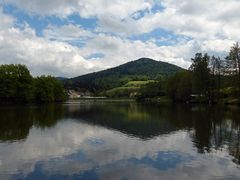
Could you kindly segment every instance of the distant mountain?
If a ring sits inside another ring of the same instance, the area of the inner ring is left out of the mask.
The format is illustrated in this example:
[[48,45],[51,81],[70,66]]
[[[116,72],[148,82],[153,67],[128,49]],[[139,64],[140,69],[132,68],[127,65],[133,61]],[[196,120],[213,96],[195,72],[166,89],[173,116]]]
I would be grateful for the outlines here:
[[66,80],[65,81],[65,87],[70,88],[77,89],[75,88],[82,89],[86,89],[92,91],[98,91],[105,90],[120,86],[130,81],[135,80],[143,80],[156,79],[162,77],[170,76],[178,72],[183,70],[182,68],[175,65],[147,58],[142,58],[137,60],[126,63],[116,67],[101,71],[80,76]]
[[63,77],[56,77],[57,80],[62,81],[67,80],[69,78]]

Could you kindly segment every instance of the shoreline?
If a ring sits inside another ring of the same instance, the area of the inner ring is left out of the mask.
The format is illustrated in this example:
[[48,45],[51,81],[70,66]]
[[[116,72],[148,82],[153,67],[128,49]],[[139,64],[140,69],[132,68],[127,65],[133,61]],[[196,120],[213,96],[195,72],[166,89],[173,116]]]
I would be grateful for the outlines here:
[[185,102],[177,101],[173,101],[169,98],[164,96],[165,97],[147,98],[146,98],[142,100],[138,100],[135,98],[118,98],[98,97],[84,97],[80,98],[68,99],[66,101],[46,102],[0,102],[0,106],[10,106],[14,105],[18,106],[23,105],[34,105],[53,104],[65,104],[87,102],[133,102],[145,104],[150,104],[169,105],[177,105],[181,104],[188,105],[193,105],[210,106],[216,105],[217,106],[233,106],[240,107],[240,100],[236,98],[224,98],[210,103],[207,101],[189,101]]

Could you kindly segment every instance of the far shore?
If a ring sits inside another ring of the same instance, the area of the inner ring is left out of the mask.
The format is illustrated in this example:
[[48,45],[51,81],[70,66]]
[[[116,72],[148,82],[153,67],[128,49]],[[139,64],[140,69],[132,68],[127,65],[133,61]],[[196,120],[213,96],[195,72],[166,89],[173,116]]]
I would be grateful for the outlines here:
[[79,98],[69,98],[66,102],[82,101],[97,101],[112,102],[133,102],[137,100],[134,98],[117,98],[101,97],[81,97]]
[[70,98],[64,103],[72,103],[81,101],[84,102],[136,102],[140,103],[159,104],[167,105],[174,104],[179,104],[198,105],[203,105],[207,106],[212,105],[231,106],[240,106],[240,102],[238,99],[234,98],[223,98],[216,102],[200,101],[195,101],[197,100],[190,102],[191,101],[183,102],[175,102],[170,99],[170,98],[163,96],[164,97],[152,98],[147,98],[143,100],[139,101],[135,98],[120,98],[102,97],[88,97],[74,98]]

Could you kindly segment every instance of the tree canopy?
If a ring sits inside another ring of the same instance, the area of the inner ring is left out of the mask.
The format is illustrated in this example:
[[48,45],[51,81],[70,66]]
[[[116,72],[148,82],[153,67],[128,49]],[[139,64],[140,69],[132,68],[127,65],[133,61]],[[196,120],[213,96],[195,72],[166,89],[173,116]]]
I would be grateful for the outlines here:
[[61,83],[55,78],[50,76],[44,76],[33,78],[30,73],[27,67],[24,65],[17,64],[17,65],[12,64],[8,65],[0,65],[0,102],[29,102],[33,101],[40,102],[45,102],[62,101],[66,99],[66,94]]
[[153,88],[156,87],[162,87],[165,85],[162,83],[167,83],[167,87],[164,92],[174,101],[190,101],[194,98],[196,98],[195,102],[216,102],[220,99],[228,98],[229,99],[233,99],[240,103],[240,48],[237,42],[230,48],[227,58],[222,58],[208,55],[207,53],[196,53],[194,58],[191,59],[192,63],[189,69],[175,74],[166,80],[159,83],[160,82],[156,82],[148,85],[142,88],[143,94],[150,94],[150,97],[154,97],[164,95],[161,88]]

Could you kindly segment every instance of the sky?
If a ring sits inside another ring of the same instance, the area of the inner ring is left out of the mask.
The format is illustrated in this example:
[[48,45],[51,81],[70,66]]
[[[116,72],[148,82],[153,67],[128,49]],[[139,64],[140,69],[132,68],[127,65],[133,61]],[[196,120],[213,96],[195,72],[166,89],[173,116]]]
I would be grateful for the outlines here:
[[240,32],[240,0],[0,0],[0,64],[26,64],[34,77],[43,74],[57,76],[72,77],[113,67],[143,57],[148,57],[157,60],[172,63],[184,68],[188,68],[195,53],[200,52],[207,53],[218,56],[225,57],[233,43],[240,40],[239,32]]

